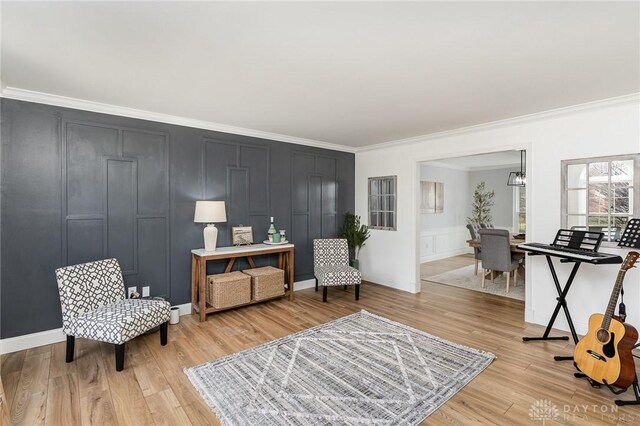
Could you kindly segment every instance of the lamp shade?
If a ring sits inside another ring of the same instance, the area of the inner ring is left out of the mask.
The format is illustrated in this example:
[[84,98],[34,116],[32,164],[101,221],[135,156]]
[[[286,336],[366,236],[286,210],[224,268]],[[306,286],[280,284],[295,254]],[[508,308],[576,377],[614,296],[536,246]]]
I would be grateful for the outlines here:
[[226,218],[225,201],[196,201],[195,213],[194,218],[194,222],[199,223],[215,223],[226,222]]

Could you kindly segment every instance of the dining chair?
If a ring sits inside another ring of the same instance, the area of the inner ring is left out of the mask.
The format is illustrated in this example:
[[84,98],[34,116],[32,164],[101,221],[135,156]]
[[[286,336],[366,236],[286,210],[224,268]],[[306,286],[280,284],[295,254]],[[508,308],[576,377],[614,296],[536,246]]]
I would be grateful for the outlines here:
[[55,271],[61,304],[63,332],[67,336],[66,363],[72,362],[74,357],[74,345],[76,337],[85,338],[115,344],[116,371],[122,371],[124,367],[125,343],[155,327],[160,326],[160,338],[162,347],[167,344],[167,333],[170,314],[170,304],[162,300],[140,299],[125,299],[125,286],[120,266],[116,259],[108,259],[59,268]]
[[520,258],[512,254],[510,244],[510,235],[507,230],[493,229],[479,229],[482,248],[482,266],[483,270],[482,281],[482,288],[485,288],[485,282],[487,271],[491,270],[491,282],[494,283],[495,271],[507,272],[506,287],[506,292],[509,292],[511,272],[514,276],[514,286],[517,286],[518,276],[518,268],[520,264]]
[[[471,240],[475,240],[479,239],[479,235],[477,233],[478,230],[482,228],[477,224],[467,224],[466,226],[470,233]],[[482,258],[482,251],[480,247],[474,247],[474,254],[475,264],[474,275],[478,275],[478,270],[479,262]]]

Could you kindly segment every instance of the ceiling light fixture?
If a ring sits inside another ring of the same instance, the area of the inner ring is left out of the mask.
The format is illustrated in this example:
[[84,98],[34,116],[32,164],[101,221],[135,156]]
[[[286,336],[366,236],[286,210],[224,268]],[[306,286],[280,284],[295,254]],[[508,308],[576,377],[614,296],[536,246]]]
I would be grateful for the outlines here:
[[510,172],[507,183],[508,186],[526,186],[526,176],[525,172],[526,158],[526,151],[521,149],[520,154],[520,171]]

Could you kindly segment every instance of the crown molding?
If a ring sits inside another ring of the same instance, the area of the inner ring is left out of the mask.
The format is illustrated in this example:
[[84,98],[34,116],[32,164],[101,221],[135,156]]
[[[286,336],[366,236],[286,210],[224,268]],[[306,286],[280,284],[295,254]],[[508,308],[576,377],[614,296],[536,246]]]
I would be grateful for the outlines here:
[[512,126],[518,124],[536,121],[548,118],[594,109],[624,104],[629,103],[640,102],[640,92],[631,94],[615,97],[544,111],[506,119],[439,132],[402,139],[389,141],[357,148],[355,152],[362,152],[383,149],[398,146],[408,145],[447,137],[457,135],[464,134],[491,129]]
[[0,97],[18,100],[100,113],[158,122],[219,132],[277,141],[293,144],[309,146],[344,152],[354,153],[356,148],[348,146],[310,139],[233,126],[207,121],[194,119],[149,111],[61,96],[7,86],[0,88]]
[[640,102],[640,93],[636,93],[549,110],[545,111],[456,129],[449,130],[359,147],[355,147],[310,139],[227,125],[206,121],[120,106],[27,90],[0,84],[0,97],[5,98],[94,112],[196,128],[288,143],[351,153],[363,152],[400,146],[485,130],[515,125],[587,110],[636,102]]
[[470,172],[482,171],[491,170],[498,170],[519,168],[521,163],[502,164],[481,166],[477,167],[473,166],[465,166],[454,164],[447,163],[446,160],[428,160],[419,163],[424,166],[441,168],[461,171]]

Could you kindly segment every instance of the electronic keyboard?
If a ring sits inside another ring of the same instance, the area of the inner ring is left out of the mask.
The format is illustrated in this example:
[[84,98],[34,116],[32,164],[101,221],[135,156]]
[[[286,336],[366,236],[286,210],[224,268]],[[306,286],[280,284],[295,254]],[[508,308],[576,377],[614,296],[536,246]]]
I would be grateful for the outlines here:
[[562,245],[554,244],[530,243],[522,243],[517,245],[517,248],[535,254],[547,255],[564,258],[571,260],[596,264],[619,264],[623,262],[622,258],[618,255],[587,250],[570,248]]

